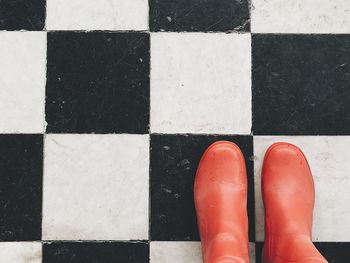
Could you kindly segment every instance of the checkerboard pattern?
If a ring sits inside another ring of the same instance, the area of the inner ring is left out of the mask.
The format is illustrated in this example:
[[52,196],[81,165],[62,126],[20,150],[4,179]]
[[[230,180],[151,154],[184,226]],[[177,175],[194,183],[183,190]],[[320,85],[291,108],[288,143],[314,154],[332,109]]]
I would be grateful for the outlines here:
[[249,182],[248,204],[251,262],[260,263],[264,234],[260,182],[261,165],[265,149],[274,141],[288,141],[301,146],[309,160],[316,184],[316,205],[314,215],[313,241],[330,263],[345,263],[350,257],[350,3],[346,0],[250,0],[15,0],[2,0],[0,4],[0,254],[0,262],[13,263],[180,263],[201,263],[201,253],[193,200],[193,182],[198,161],[205,148],[215,141],[224,139],[237,143],[245,155]]

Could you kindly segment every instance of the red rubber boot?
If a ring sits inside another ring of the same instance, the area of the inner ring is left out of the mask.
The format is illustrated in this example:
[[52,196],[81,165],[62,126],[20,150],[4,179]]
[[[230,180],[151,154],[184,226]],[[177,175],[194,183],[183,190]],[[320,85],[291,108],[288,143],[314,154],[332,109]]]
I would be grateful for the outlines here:
[[265,209],[265,243],[263,253],[263,263],[325,263],[327,262],[314,246],[312,242],[312,228],[313,212],[315,195],[314,184],[310,169],[306,159],[304,155],[300,149],[293,145],[288,143],[275,143],[266,152],[263,165],[262,176],[262,192]]
[[204,263],[249,263],[248,244],[248,225],[246,203],[247,205],[247,179],[244,158],[238,146],[230,142],[220,141],[213,144],[205,151],[200,162],[195,179],[194,192],[195,205],[197,214],[199,229],[202,245],[203,259]]

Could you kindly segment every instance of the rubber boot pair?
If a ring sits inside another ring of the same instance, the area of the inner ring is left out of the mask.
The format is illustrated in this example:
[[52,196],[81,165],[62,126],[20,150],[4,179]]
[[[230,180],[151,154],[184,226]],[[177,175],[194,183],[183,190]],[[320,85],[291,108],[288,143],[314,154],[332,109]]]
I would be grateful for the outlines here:
[[[323,263],[327,262],[313,245],[311,235],[315,192],[313,180],[309,166],[305,157],[300,149],[290,143],[276,143],[269,148],[265,155],[262,172],[262,193],[265,210],[265,239],[262,263]],[[211,145],[202,156],[195,179],[194,194],[199,229],[202,245],[203,259],[204,263],[249,263],[247,200],[247,178],[244,157],[238,146],[230,142],[220,141]]]

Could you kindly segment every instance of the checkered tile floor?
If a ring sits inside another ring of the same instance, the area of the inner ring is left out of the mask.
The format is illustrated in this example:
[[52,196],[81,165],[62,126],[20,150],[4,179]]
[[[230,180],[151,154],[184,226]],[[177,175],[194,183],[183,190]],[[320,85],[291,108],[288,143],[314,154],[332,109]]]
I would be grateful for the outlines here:
[[0,6],[0,262],[13,263],[146,263],[201,263],[200,246],[193,203],[193,178],[200,156],[208,145],[219,139],[233,141],[241,147],[246,158],[249,187],[249,233],[252,262],[260,263],[263,238],[263,211],[260,189],[260,171],[264,151],[274,141],[288,141],[299,145],[308,157],[314,175],[316,187],[316,204],[314,216],[314,242],[331,263],[345,263],[350,257],[350,1],[343,0],[174,0],[1,0]]

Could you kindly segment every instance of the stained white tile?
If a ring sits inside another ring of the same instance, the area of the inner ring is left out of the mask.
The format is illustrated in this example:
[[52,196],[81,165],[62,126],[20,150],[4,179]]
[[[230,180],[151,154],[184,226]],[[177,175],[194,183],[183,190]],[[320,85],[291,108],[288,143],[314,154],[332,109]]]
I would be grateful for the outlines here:
[[50,30],[148,30],[148,0],[62,0],[47,0],[47,13],[46,28]]
[[254,165],[255,183],[256,229],[256,237],[258,241],[262,241],[264,237],[264,211],[261,196],[261,170],[263,158],[266,150],[272,143],[280,141],[286,141],[295,144],[303,151],[307,158],[313,174],[316,192],[316,200],[314,213],[313,236],[313,241],[350,241],[350,212],[349,208],[350,198],[350,173],[350,137],[348,136],[280,136],[254,136],[254,153],[255,161]]
[[230,134],[249,134],[251,130],[251,69],[250,34],[198,33],[152,33],[151,39],[151,131],[158,133],[207,133]]
[[127,240],[148,239],[148,200],[149,178],[148,174],[149,168],[149,135],[70,135],[47,135],[45,139],[43,210],[43,240]]
[[44,103],[46,75],[46,33],[42,32],[0,32],[0,113],[0,133],[42,133],[44,129]]
[[42,247],[40,242],[0,242],[0,262],[13,263],[42,263]]
[[252,12],[251,31],[257,33],[350,33],[350,1],[346,0],[319,0],[315,1],[311,0],[295,0],[291,1],[285,0],[252,0]]
[[[160,242],[150,242],[150,263],[176,263],[180,262],[193,263],[203,263],[202,259],[201,244],[200,242],[190,242],[186,241],[182,242],[176,241],[164,241]],[[250,262],[255,263],[255,246],[254,242],[249,244]]]

